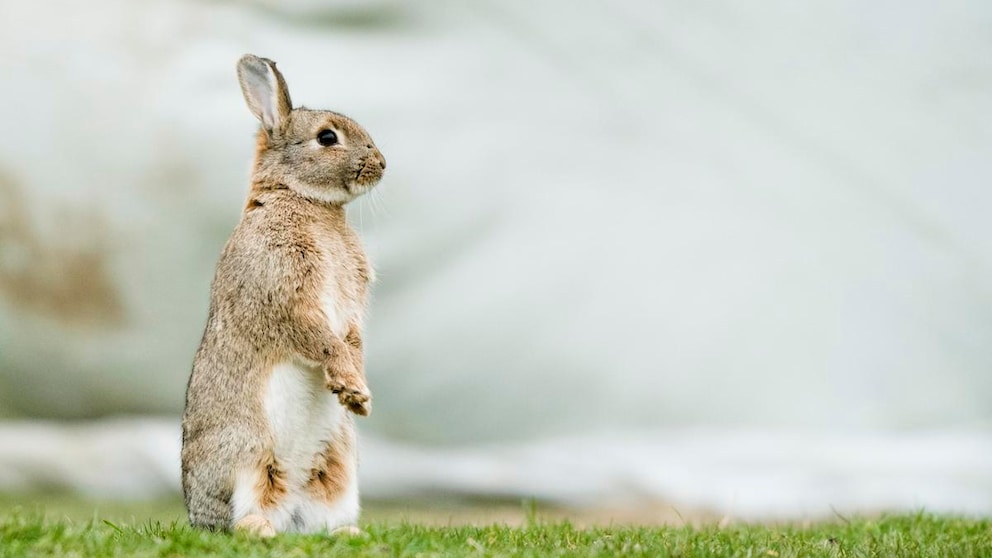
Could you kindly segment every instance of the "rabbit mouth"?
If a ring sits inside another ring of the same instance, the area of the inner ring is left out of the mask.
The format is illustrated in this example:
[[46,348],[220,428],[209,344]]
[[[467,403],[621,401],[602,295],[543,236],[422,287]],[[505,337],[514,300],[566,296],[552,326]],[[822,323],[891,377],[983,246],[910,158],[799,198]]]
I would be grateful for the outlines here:
[[356,172],[354,181],[357,185],[364,186],[369,186],[373,185],[381,179],[383,173],[381,167],[366,159],[360,166]]

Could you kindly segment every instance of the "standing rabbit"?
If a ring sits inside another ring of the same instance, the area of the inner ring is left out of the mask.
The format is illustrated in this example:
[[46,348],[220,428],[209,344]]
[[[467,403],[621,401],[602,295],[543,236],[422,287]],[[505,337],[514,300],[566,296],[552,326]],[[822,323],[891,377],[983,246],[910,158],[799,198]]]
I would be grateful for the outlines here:
[[273,61],[247,54],[237,64],[239,81],[249,109],[261,122],[248,199],[241,218],[221,254],[212,286],[209,316],[188,384],[183,422],[182,483],[191,525],[212,530],[243,529],[267,537],[283,531],[308,532],[354,529],[359,512],[355,429],[350,414],[369,415],[371,399],[363,368],[362,323],[372,272],[357,235],[347,224],[343,205],[373,188],[385,171],[385,160],[361,125],[338,113],[293,107],[285,81]]

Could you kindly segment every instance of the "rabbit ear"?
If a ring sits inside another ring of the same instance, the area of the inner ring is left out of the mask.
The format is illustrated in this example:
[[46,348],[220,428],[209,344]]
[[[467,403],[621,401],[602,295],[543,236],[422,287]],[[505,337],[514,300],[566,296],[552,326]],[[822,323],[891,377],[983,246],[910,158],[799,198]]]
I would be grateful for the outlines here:
[[260,120],[264,128],[270,133],[274,130],[279,130],[286,124],[292,105],[288,90],[284,78],[276,68],[275,62],[268,59],[246,54],[239,61],[237,67],[238,78],[247,104],[252,113]]

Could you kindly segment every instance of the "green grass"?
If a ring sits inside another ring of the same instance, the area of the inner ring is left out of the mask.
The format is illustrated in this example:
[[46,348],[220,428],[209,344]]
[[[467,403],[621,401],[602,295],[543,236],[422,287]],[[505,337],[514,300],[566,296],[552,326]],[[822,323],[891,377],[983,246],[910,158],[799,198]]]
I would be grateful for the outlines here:
[[50,517],[41,513],[15,509],[0,515],[0,557],[17,556],[99,557],[274,556],[280,557],[335,556],[661,556],[795,557],[806,556],[854,557],[898,556],[917,557],[953,557],[992,556],[992,525],[990,521],[932,516],[925,513],[864,519],[841,520],[804,527],[746,525],[687,527],[600,527],[580,529],[566,522],[546,523],[535,520],[517,528],[503,525],[446,527],[375,520],[363,526],[363,535],[334,537],[320,536],[281,535],[271,540],[257,540],[248,536],[198,532],[176,520],[171,522],[151,521],[127,524],[96,518],[85,521]]

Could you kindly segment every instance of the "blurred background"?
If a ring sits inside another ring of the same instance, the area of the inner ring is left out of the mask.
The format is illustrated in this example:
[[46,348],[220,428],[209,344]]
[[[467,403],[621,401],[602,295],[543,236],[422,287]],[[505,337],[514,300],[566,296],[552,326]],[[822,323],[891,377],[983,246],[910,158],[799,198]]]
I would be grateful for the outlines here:
[[277,60],[297,104],[342,111],[367,127],[390,163],[382,184],[348,209],[379,272],[367,330],[368,372],[375,397],[374,415],[361,421],[363,490],[370,500],[431,502],[449,498],[504,502],[525,499],[580,510],[643,510],[635,521],[664,521],[672,511],[748,519],[798,519],[889,510],[992,514],[992,6],[987,2],[644,0],[613,2],[524,1],[112,0],[0,1],[0,434],[0,490],[15,501],[41,491],[120,501],[177,497],[180,412],[190,364],[205,322],[213,266],[244,201],[256,122],[244,105],[233,68],[247,51]]

